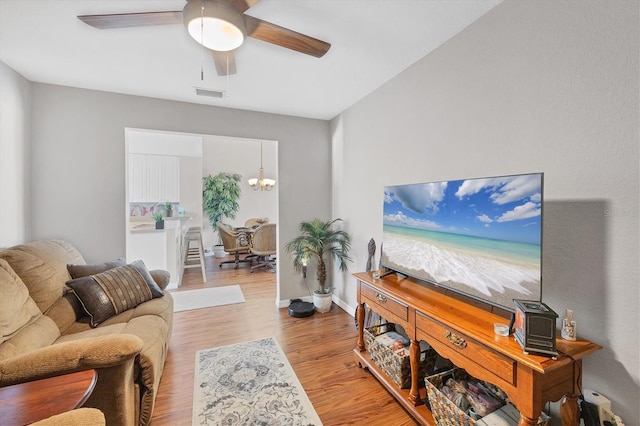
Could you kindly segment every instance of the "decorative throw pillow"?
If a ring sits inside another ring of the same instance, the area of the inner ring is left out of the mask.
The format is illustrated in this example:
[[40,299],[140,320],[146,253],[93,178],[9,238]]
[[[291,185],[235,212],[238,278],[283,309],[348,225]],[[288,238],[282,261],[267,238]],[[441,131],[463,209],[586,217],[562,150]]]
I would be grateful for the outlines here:
[[142,261],[138,260],[128,265],[121,266],[93,275],[74,279],[67,282],[68,286],[72,288],[91,320],[91,326],[96,327],[101,323],[112,317],[153,298],[163,296],[164,292],[156,284]]
[[72,279],[74,279],[101,273],[114,268],[127,265],[125,259],[120,258],[110,262],[99,263],[101,264],[82,265],[78,264],[79,265],[68,264],[67,267]]
[[35,302],[31,297],[26,286],[4,259],[0,259],[0,344],[9,339],[24,327],[38,319],[42,314]]

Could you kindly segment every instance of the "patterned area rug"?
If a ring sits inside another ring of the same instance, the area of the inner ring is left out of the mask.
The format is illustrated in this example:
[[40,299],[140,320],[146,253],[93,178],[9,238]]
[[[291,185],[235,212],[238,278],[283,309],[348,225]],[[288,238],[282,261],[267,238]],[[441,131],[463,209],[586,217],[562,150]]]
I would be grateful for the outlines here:
[[284,425],[299,426],[322,426],[321,422],[280,346],[273,337],[243,343],[198,351],[196,355],[196,364],[194,386],[194,402],[193,425],[241,425],[280,426]]

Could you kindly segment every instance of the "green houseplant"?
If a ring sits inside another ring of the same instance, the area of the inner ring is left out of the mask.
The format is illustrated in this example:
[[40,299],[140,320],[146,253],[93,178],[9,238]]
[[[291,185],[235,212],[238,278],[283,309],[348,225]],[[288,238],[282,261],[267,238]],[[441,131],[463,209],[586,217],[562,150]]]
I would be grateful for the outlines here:
[[[217,223],[222,221],[223,218],[235,219],[236,214],[239,209],[239,205],[238,201],[241,193],[241,175],[226,172],[222,172],[213,176],[209,175],[202,178],[203,196],[203,210],[207,215],[214,232],[217,232]],[[223,250],[220,236],[218,234],[218,243],[214,248],[214,254],[218,257],[224,256],[224,250]]]
[[155,229],[164,229],[164,219],[162,213],[158,212],[153,214],[153,217],[155,221]]
[[170,201],[166,201],[165,203],[166,215],[168,217],[172,217],[173,211],[173,207],[171,202]]
[[301,222],[299,228],[301,234],[285,245],[285,250],[293,256],[293,267],[299,271],[306,267],[308,260],[315,260],[317,267],[317,277],[318,287],[314,292],[314,304],[319,312],[327,312],[331,306],[331,287],[326,285],[327,274],[325,254],[338,263],[340,271],[347,271],[347,262],[351,260],[349,253],[351,245],[351,237],[347,232],[336,227],[336,222],[343,222],[340,218],[330,221],[324,221],[316,218],[310,221]]

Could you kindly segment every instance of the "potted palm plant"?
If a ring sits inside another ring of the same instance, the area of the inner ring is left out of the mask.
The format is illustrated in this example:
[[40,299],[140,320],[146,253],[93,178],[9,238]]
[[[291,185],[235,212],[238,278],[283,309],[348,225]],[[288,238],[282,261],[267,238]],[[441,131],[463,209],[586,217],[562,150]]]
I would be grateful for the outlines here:
[[336,227],[336,222],[343,222],[339,218],[332,221],[323,221],[318,218],[300,223],[300,235],[285,245],[286,251],[293,256],[293,264],[295,269],[299,271],[306,267],[308,260],[316,260],[318,288],[313,293],[314,305],[318,312],[328,312],[331,307],[332,288],[326,284],[327,277],[326,260],[325,255],[329,256],[338,263],[340,271],[347,271],[347,262],[352,260],[349,256],[351,237],[347,232]]
[[[236,214],[239,209],[239,201],[241,190],[240,184],[242,175],[224,172],[221,172],[214,176],[209,175],[202,178],[203,194],[203,210],[207,215],[214,232],[217,232],[217,223],[225,218],[235,219]],[[218,234],[218,243],[213,248],[215,257],[224,257],[224,250],[220,236]]]

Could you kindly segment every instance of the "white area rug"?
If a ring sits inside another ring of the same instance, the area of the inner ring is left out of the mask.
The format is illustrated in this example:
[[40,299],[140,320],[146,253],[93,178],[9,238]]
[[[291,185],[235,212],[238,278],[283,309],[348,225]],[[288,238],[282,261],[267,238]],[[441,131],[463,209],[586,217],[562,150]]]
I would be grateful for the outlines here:
[[243,293],[238,285],[232,285],[230,286],[215,287],[193,290],[172,292],[174,303],[174,312],[198,309],[215,306],[231,304],[244,303],[245,299]]
[[198,351],[196,355],[196,362],[194,386],[194,401],[193,424],[199,426],[208,425],[313,426],[323,425],[320,420],[280,346],[273,337],[259,340]]

